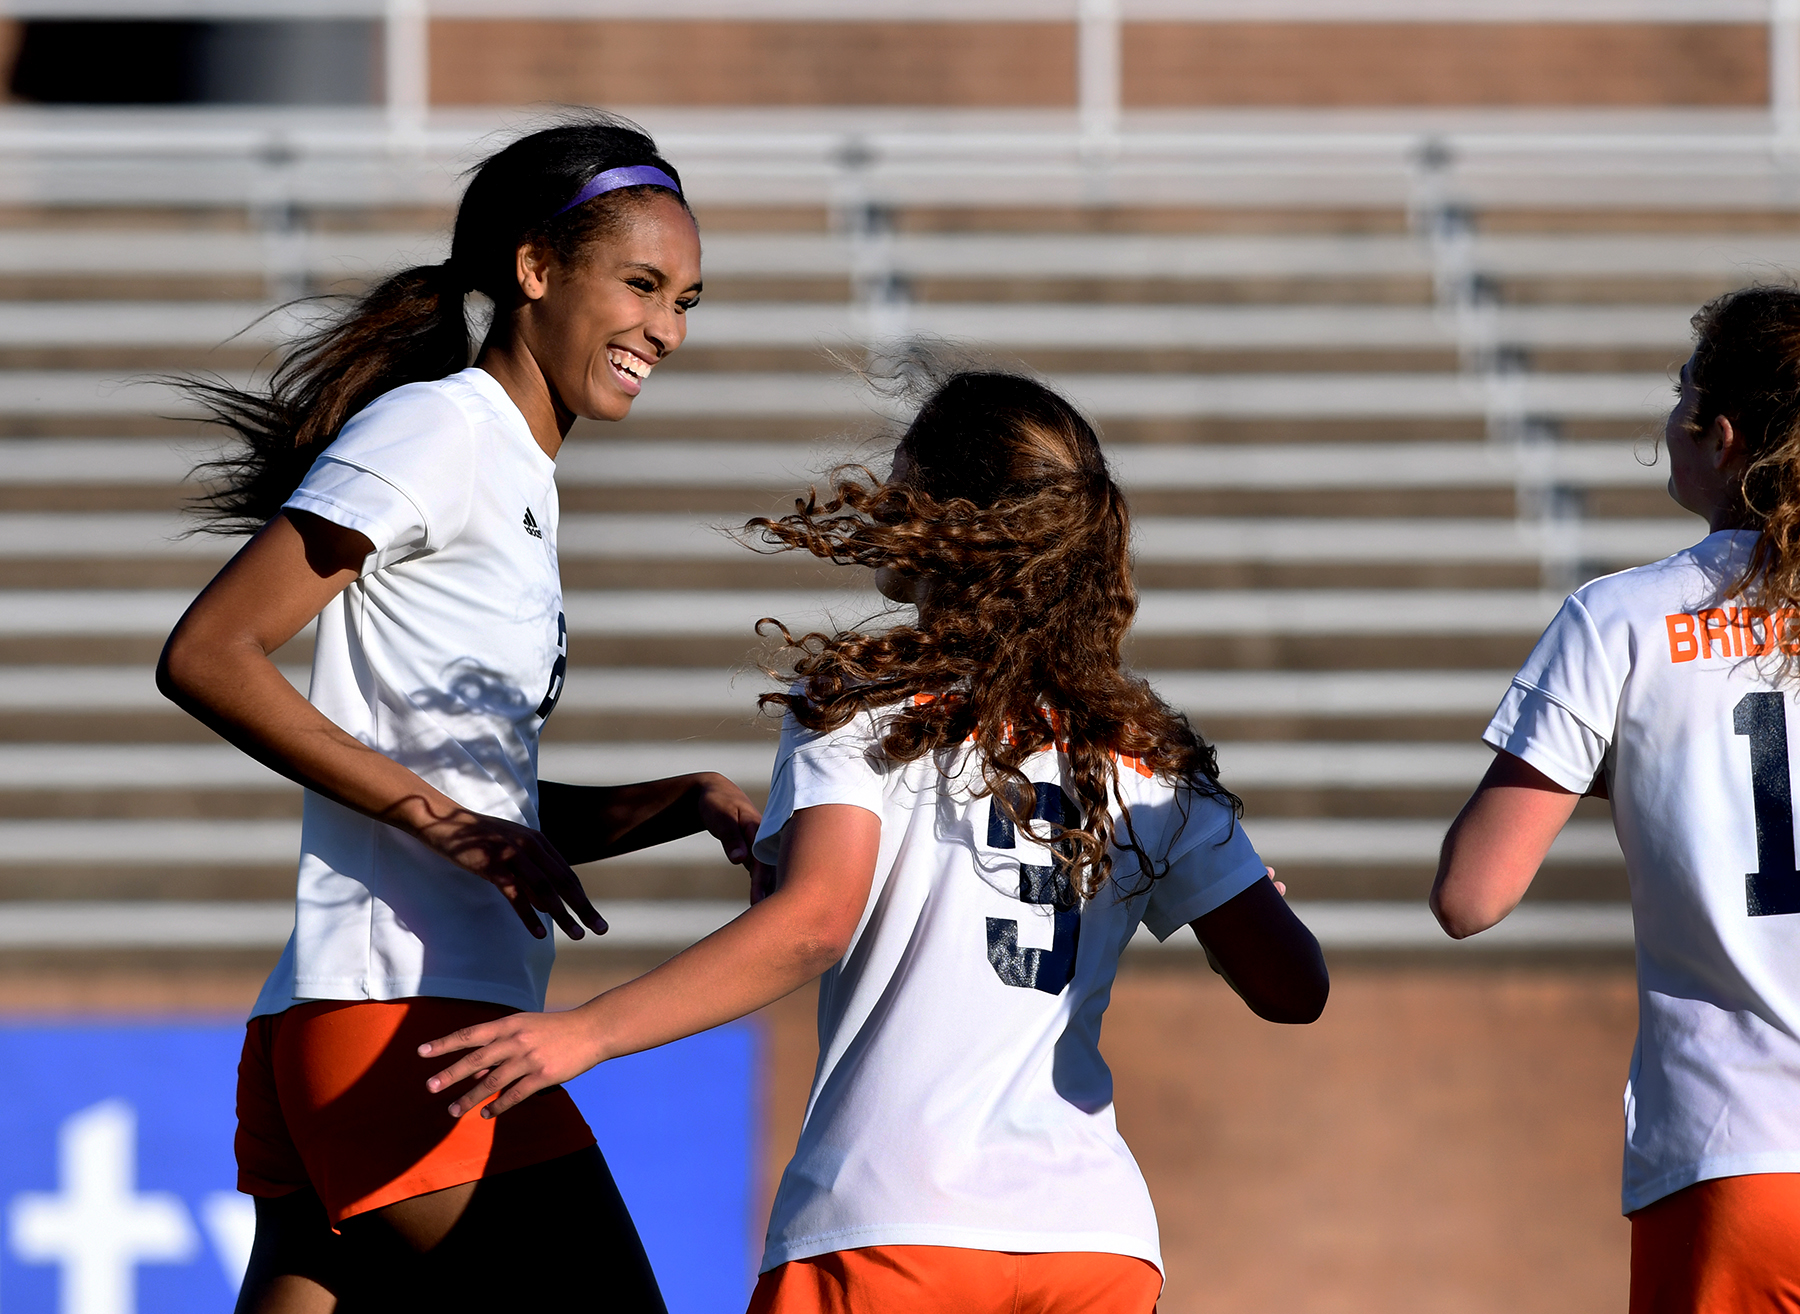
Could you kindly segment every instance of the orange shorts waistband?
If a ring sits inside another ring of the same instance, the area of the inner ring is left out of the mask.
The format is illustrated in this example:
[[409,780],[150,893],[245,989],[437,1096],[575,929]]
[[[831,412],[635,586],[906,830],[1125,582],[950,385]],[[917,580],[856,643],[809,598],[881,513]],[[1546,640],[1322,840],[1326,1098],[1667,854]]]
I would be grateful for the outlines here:
[[518,1010],[490,1003],[420,996],[396,1001],[316,1001],[250,1020],[238,1075],[236,1152],[239,1190],[254,1196],[278,1197],[309,1186],[318,1193],[332,1223],[412,1197],[574,1153],[594,1144],[596,1139],[566,1091],[557,1086],[538,1092],[497,1120],[471,1114],[452,1120],[446,1109],[464,1086],[433,1094],[424,1084],[444,1061],[419,1057],[416,1047],[462,1027],[492,1020]]
[[989,1314],[1154,1314],[1163,1282],[1157,1267],[1136,1257],[1100,1252],[1013,1253],[954,1247],[901,1245],[865,1247],[790,1261],[760,1275],[747,1314]]

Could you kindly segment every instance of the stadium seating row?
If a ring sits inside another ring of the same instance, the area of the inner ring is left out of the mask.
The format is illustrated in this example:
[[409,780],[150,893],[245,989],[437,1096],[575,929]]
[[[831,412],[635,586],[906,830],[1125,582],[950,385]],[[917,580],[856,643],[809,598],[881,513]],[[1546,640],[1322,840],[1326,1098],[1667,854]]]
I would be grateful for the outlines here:
[[[1434,945],[1419,908],[1443,827],[1485,764],[1479,726],[1564,592],[1586,576],[1666,555],[1700,532],[1665,498],[1653,440],[1697,299],[1800,260],[1791,214],[1750,189],[1730,208],[1696,212],[1678,185],[1545,209],[1541,187],[1510,208],[1442,190],[1421,209],[1416,178],[1302,162],[1236,202],[1074,206],[1055,190],[1022,186],[1006,205],[978,187],[965,204],[838,186],[839,206],[777,204],[721,167],[695,165],[690,185],[705,233],[708,290],[686,349],[659,372],[624,426],[579,426],[559,462],[572,671],[543,751],[546,775],[593,782],[712,766],[760,790],[773,741],[750,707],[771,649],[752,630],[763,615],[797,626],[862,619],[879,609],[865,581],[745,551],[723,530],[773,510],[840,459],[879,459],[897,400],[866,387],[848,365],[882,365],[915,336],[1043,371],[1099,418],[1136,509],[1142,603],[1133,660],[1214,739],[1257,842],[1334,942],[1364,948]],[[101,195],[46,164],[35,203],[0,215],[0,942],[33,927],[79,938],[72,901],[86,900],[95,942],[262,943],[280,936],[299,794],[158,700],[148,674],[163,633],[231,544],[182,534],[187,469],[212,449],[157,374],[191,368],[247,377],[314,312],[270,309],[286,294],[353,290],[384,269],[441,255],[445,178],[407,184],[421,204],[397,205],[366,162],[327,187],[180,205],[128,169]],[[1621,867],[1602,805],[1584,804],[1507,946],[1616,946],[1628,932]],[[584,873],[631,944],[674,943],[716,924],[742,883],[695,842]],[[306,636],[280,658],[303,685]],[[1294,178],[1326,178],[1306,203],[1292,201]],[[796,164],[797,192],[821,185]]]

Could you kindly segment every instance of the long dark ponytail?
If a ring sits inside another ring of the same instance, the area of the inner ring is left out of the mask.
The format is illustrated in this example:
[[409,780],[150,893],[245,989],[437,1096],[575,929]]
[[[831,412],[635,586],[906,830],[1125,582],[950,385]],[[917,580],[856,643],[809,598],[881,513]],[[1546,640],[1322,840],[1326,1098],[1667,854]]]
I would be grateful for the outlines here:
[[464,311],[465,292],[483,292],[502,313],[517,300],[516,251],[526,243],[539,243],[561,263],[577,262],[587,245],[610,235],[644,193],[666,190],[647,185],[621,188],[557,214],[592,177],[609,168],[653,165],[679,184],[679,175],[645,132],[620,117],[593,111],[577,120],[528,134],[487,158],[476,168],[459,205],[450,258],[442,264],[407,268],[384,279],[339,317],[298,339],[260,392],[206,380],[187,380],[183,386],[215,422],[238,438],[238,450],[198,467],[212,487],[194,503],[204,532],[252,533],[275,515],[346,422],[379,396],[405,384],[442,378],[468,365],[471,343]]

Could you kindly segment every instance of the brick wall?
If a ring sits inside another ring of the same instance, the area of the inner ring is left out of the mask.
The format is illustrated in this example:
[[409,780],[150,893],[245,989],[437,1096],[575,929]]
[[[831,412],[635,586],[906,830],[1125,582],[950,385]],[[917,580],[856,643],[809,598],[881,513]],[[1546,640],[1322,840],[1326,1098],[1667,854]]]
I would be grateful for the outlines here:
[[[431,85],[433,102],[448,105],[520,104],[547,101],[625,105],[904,105],[985,108],[1070,106],[1076,95],[1074,28],[1068,23],[1002,22],[445,20],[431,24]],[[1766,32],[1756,24],[1474,23],[1144,23],[1126,24],[1123,34],[1124,101],[1130,107],[1307,106],[1753,106],[1766,102]]]
[[1069,106],[1075,96],[1075,42],[1070,24],[1014,22],[914,22],[648,21],[632,22],[440,20],[430,27],[432,100],[445,104],[520,104],[542,101],[628,105],[933,105],[994,108]]
[[1140,107],[1225,106],[1735,106],[1767,103],[1766,28],[1743,24],[1488,23],[1230,24],[1141,23],[1127,25],[1123,35],[1124,103]]

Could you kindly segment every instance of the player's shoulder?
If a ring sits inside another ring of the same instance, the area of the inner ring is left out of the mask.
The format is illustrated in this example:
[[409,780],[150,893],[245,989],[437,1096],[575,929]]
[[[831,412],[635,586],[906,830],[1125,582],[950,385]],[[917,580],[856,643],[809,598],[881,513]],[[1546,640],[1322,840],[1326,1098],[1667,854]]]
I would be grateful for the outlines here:
[[793,681],[786,692],[789,702],[782,720],[782,747],[790,751],[821,745],[866,745],[880,742],[892,717],[892,709],[885,707],[861,707],[842,724],[829,728],[815,728],[805,725],[795,713],[795,706],[809,706],[810,686],[805,679]]
[[[1114,845],[1123,851],[1135,843],[1159,861],[1172,858],[1198,845],[1224,837],[1237,822],[1237,809],[1222,785],[1199,774],[1180,776],[1146,769],[1131,757],[1117,757],[1117,798],[1124,808],[1115,819]],[[1229,777],[1229,762],[1222,764],[1225,777]]]
[[1596,621],[1645,615],[1647,609],[1688,610],[1718,596],[1734,580],[1756,538],[1754,531],[1720,531],[1660,560],[1601,576],[1585,583],[1571,594],[1569,601]]
[[445,379],[410,383],[382,394],[354,416],[327,450],[327,455],[342,461],[383,465],[414,458],[440,465],[461,455],[458,448],[470,442],[479,416],[470,402],[471,393],[458,375]]

